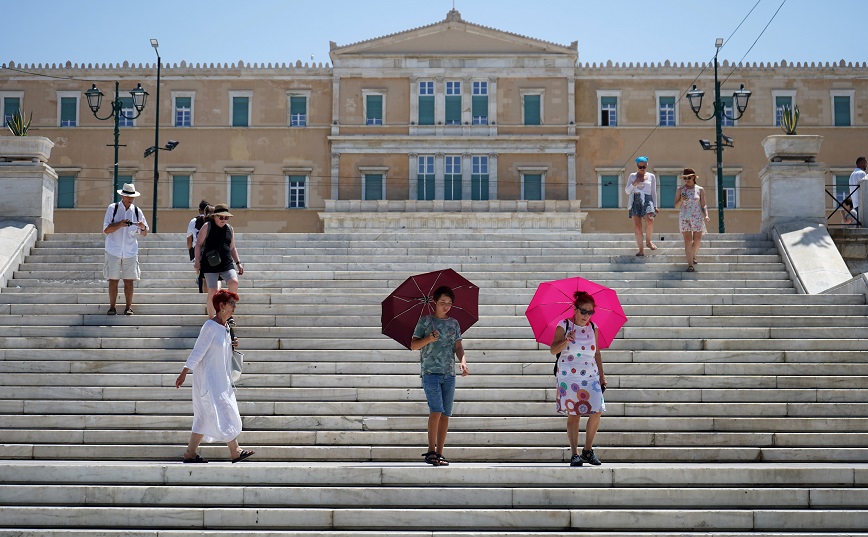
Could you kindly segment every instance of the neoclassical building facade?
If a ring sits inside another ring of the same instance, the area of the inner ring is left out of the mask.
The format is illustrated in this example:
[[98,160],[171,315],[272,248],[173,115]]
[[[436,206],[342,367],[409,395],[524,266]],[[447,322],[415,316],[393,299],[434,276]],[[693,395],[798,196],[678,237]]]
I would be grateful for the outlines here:
[[[201,199],[230,204],[239,231],[302,232],[365,227],[574,227],[586,232],[628,232],[624,186],[636,156],[647,155],[659,183],[661,207],[656,232],[677,232],[677,213],[671,208],[681,168],[696,168],[707,191],[715,231],[718,181],[722,183],[727,232],[758,232],[761,218],[760,172],[767,163],[760,142],[769,135],[780,134],[780,113],[785,105],[801,109],[800,133],[824,136],[818,160],[825,164],[829,192],[842,196],[857,156],[868,153],[868,70],[865,63],[797,64],[720,64],[724,105],[731,109],[733,91],[743,85],[753,93],[743,118],[724,122],[724,132],[735,142],[723,152],[723,176],[718,178],[714,151],[704,151],[697,140],[714,138],[714,123],[697,120],[684,95],[695,84],[706,91],[705,117],[710,113],[714,81],[711,66],[671,62],[649,65],[579,63],[577,43],[562,45],[469,23],[454,9],[442,22],[348,45],[331,44],[330,64],[166,64],[161,72],[159,140],[180,142],[175,151],[159,153],[157,198],[160,232],[182,232]],[[144,195],[138,200],[149,219],[153,216],[154,158],[143,154],[155,142],[156,65],[19,65],[11,62],[0,69],[0,111],[4,121],[17,108],[33,114],[32,134],[49,137],[55,144],[49,163],[58,172],[56,231],[96,231],[107,204],[114,200],[113,122],[95,119],[82,93],[95,83],[111,102],[117,80],[126,108],[129,92],[140,82],[151,96],[139,118],[121,121],[117,183],[134,182]]]

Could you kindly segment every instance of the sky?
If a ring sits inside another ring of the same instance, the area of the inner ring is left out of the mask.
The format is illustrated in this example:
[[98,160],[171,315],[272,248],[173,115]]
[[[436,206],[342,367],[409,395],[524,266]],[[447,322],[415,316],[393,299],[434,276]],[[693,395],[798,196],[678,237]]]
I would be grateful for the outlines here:
[[[864,23],[867,4],[862,0],[732,0],[717,2],[702,0],[248,0],[156,0],[89,4],[64,0],[9,1],[0,38],[0,64],[105,63],[154,63],[157,57],[148,39],[157,38],[163,63],[287,63],[299,61],[331,64],[328,54],[330,40],[341,46],[442,21],[454,5],[465,21],[564,45],[578,40],[579,63],[707,62],[713,58],[715,37],[726,39],[718,59],[734,62],[868,62],[868,32]],[[858,21],[855,27],[846,26],[849,16]]]

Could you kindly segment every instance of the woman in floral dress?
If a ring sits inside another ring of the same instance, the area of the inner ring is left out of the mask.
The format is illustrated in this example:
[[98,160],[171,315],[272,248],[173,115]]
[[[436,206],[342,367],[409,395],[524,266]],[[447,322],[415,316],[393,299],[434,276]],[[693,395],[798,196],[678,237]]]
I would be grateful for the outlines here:
[[[586,462],[593,465],[602,464],[593,451],[593,443],[605,405],[603,395],[607,382],[603,371],[601,355],[597,342],[597,328],[590,320],[595,308],[594,298],[586,292],[579,291],[574,294],[574,317],[561,322],[557,329],[550,350],[552,354],[558,354],[556,377],[558,390],[556,411],[567,416],[567,431],[571,452],[570,466],[581,466]],[[578,452],[578,438],[580,416],[588,416],[584,446],[580,456]]]
[[680,230],[683,236],[686,259],[688,264],[687,272],[695,272],[696,256],[700,246],[702,235],[707,232],[706,223],[709,219],[708,210],[706,203],[704,189],[697,184],[698,177],[693,169],[685,168],[681,177],[684,181],[684,185],[676,190],[674,206],[680,209]]

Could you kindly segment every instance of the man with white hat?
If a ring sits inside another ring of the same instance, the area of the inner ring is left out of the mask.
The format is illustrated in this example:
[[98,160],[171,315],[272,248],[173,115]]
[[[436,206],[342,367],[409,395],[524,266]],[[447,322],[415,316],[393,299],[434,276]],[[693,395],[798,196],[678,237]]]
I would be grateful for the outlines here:
[[145,236],[149,233],[149,227],[141,210],[132,203],[134,198],[141,195],[136,190],[134,184],[124,184],[122,190],[116,190],[122,201],[108,205],[105,216],[103,230],[106,236],[105,243],[105,255],[104,276],[108,280],[110,306],[107,315],[117,315],[116,304],[119,280],[123,279],[126,304],[124,315],[133,315],[132,304],[134,288],[134,282],[140,279],[140,270],[138,262],[138,235]]

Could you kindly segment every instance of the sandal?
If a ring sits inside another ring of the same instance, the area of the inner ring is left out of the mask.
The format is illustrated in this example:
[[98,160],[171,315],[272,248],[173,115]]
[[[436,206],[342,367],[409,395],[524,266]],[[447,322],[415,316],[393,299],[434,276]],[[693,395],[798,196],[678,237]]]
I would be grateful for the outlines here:
[[251,450],[247,450],[245,449],[240,452],[239,456],[231,461],[233,463],[237,463],[242,461],[246,459],[255,454],[255,452]]
[[689,272],[695,272],[695,270],[693,266],[691,265],[690,267],[689,265],[686,271]]
[[439,465],[444,466],[449,466],[449,461],[441,454],[435,454],[439,463]]
[[124,315],[131,316],[129,315],[134,315],[133,309],[131,307],[127,307],[124,312]]
[[436,452],[430,451],[421,455],[425,458],[425,463],[430,464],[434,466],[438,466],[441,464]]
[[189,459],[183,459],[183,463],[206,463],[210,462],[197,454],[195,458]]
[[646,243],[646,247],[647,247],[652,250],[656,250],[658,249],[657,245],[656,245],[652,243]]
[[117,313],[116,308],[114,307],[110,307],[107,312],[107,315],[116,315]]

